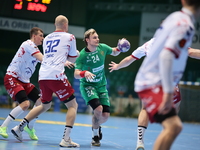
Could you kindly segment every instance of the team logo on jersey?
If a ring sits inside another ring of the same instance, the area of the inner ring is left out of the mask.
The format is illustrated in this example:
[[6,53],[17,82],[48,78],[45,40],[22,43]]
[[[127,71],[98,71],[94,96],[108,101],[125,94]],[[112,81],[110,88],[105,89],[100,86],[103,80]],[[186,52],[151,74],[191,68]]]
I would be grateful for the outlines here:
[[179,42],[179,46],[182,48],[185,46],[186,40],[187,39],[181,39]]
[[104,51],[101,51],[101,55],[104,55]]

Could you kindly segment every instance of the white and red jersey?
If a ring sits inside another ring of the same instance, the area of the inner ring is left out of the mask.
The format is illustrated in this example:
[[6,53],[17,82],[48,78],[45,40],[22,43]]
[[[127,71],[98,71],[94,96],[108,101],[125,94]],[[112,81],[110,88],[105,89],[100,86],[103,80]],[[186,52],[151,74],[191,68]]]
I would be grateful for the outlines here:
[[148,53],[151,48],[152,50],[152,45],[154,41],[154,38],[151,39],[145,43],[141,46],[139,47],[134,51],[133,51],[131,56],[136,59],[138,60],[139,59],[143,57],[143,56],[147,56]]
[[192,14],[188,9],[184,8],[183,7],[182,11],[178,11],[173,13],[166,18],[161,25],[157,30],[154,36],[155,38],[151,51],[149,51],[148,56],[144,60],[137,74],[135,81],[135,91],[138,92],[142,91],[146,89],[149,89],[155,86],[162,86],[159,65],[159,60],[160,62],[159,56],[161,52],[163,49],[167,49],[175,54],[175,58],[173,61],[172,71],[173,77],[174,86],[178,83],[182,76],[185,69],[186,63],[188,56],[188,47],[191,45],[193,36],[195,31],[193,23],[194,23],[194,18]]
[[39,80],[59,80],[66,77],[64,73],[65,69],[64,70],[64,65],[67,60],[67,57],[77,57],[76,39],[75,39],[74,35],[64,32],[59,32],[61,31],[56,32],[56,31],[48,35],[44,38],[43,45],[43,55],[44,55],[43,59],[39,72]]
[[11,75],[21,81],[25,83],[30,83],[30,79],[35,70],[35,68],[38,62],[39,62],[33,55],[37,53],[40,53],[40,51],[36,45],[35,44],[35,43],[30,40],[26,40],[28,41],[24,41],[19,48],[7,69],[7,73],[5,74]]

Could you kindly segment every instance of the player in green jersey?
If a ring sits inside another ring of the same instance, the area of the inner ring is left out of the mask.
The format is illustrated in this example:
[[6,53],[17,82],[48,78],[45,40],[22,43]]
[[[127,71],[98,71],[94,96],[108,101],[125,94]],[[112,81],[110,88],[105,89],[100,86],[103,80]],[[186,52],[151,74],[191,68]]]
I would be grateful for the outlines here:
[[74,75],[76,79],[80,79],[80,90],[83,97],[86,102],[86,104],[91,106],[93,110],[92,127],[93,135],[91,145],[96,146],[100,146],[100,141],[102,138],[101,127],[100,125],[108,120],[108,118],[110,115],[110,103],[107,89],[106,88],[107,83],[105,75],[104,66],[106,55],[111,55],[115,56],[119,55],[121,50],[119,48],[119,44],[118,47],[112,48],[109,46],[105,44],[99,43],[99,38],[97,33],[94,29],[90,29],[85,32],[84,36],[84,40],[87,46],[80,51],[80,55],[77,59],[75,65],[75,70]]

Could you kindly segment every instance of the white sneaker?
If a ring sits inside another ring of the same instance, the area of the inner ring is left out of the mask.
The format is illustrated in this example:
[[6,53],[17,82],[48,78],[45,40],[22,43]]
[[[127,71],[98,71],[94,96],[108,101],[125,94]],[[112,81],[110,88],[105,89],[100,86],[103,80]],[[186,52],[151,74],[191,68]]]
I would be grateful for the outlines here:
[[23,138],[22,137],[22,132],[20,131],[18,126],[15,126],[14,129],[13,127],[11,131],[12,133],[15,137],[17,139],[18,139],[21,143]]
[[74,147],[72,148],[79,147],[80,147],[80,145],[72,141],[71,141],[70,137],[68,141],[65,141],[63,138],[60,143],[60,147],[66,147],[71,148]]
[[136,150],[145,150],[144,145],[144,143],[142,142],[138,142],[137,145]]

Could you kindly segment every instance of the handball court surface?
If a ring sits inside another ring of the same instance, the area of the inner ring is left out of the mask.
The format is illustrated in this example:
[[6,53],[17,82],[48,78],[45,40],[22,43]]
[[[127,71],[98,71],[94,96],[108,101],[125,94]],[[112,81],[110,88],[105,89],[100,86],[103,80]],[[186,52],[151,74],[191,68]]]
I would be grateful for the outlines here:
[[[92,134],[91,129],[91,121],[92,115],[86,114],[82,114],[78,113],[75,122],[75,124],[71,133],[71,139],[75,142],[80,144],[80,148],[63,148],[59,146],[59,144],[62,138],[65,124],[66,113],[60,112],[52,112],[48,111],[40,115],[35,125],[36,134],[40,140],[36,141],[31,140],[26,132],[23,132],[23,142],[19,142],[19,141],[15,139],[10,130],[16,125],[18,125],[21,120],[26,114],[22,115],[17,119],[9,124],[8,131],[9,137],[6,139],[0,136],[0,150],[64,150],[135,150],[136,145],[137,133],[137,118],[110,117],[107,122],[102,125],[103,138],[101,141],[101,147],[94,147],[90,145],[91,141]],[[200,123],[183,123],[183,129],[181,133],[177,138],[173,144],[170,150],[200,150]],[[146,150],[152,150],[154,142],[160,132],[162,128],[159,124],[149,124],[144,136],[145,146]],[[0,125],[12,109],[0,108]]]

